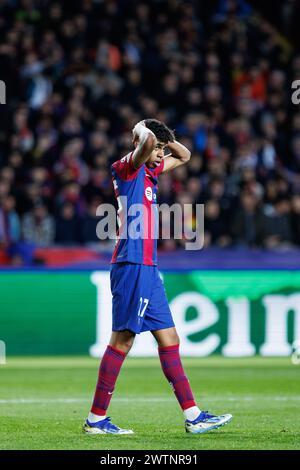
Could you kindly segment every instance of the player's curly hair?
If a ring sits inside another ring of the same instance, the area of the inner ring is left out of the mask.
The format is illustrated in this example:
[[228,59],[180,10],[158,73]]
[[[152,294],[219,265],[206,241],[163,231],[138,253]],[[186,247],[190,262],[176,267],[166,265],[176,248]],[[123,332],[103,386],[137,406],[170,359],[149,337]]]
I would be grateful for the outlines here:
[[168,142],[172,142],[175,140],[175,136],[173,131],[167,127],[164,123],[156,119],[147,119],[143,122],[145,122],[146,127],[150,129],[155,135],[158,141],[166,143]]

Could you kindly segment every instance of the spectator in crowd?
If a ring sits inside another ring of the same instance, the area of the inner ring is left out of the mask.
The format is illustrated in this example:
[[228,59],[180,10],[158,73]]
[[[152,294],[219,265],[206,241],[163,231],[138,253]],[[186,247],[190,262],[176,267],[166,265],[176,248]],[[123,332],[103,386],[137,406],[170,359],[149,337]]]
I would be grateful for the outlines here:
[[298,240],[300,239],[300,195],[296,195],[292,197],[291,206],[291,227],[292,239],[295,246],[298,244]]
[[36,203],[32,211],[25,214],[22,221],[22,229],[24,241],[28,243],[33,244],[37,247],[45,247],[50,246],[54,243],[55,231],[55,222],[53,216],[49,214],[47,207],[42,201]]
[[68,246],[77,245],[81,243],[81,222],[80,218],[76,213],[74,206],[71,202],[65,202],[62,206],[59,214],[56,219],[56,225],[55,242],[59,245]]
[[264,246],[269,249],[274,248],[286,248],[292,245],[293,239],[292,231],[291,218],[290,201],[280,196],[275,202],[270,211],[266,212],[264,215]]
[[20,219],[16,211],[16,205],[15,196],[9,194],[3,198],[0,203],[0,249],[2,249],[12,265],[19,266],[24,264],[30,264],[32,258],[31,247],[23,243],[21,239],[21,224]]
[[258,198],[246,190],[244,190],[240,196],[238,207],[234,214],[231,228],[233,239],[235,244],[248,246],[250,247],[261,246],[264,240],[264,219],[262,211],[260,207]]
[[205,246],[207,247],[213,245],[221,247],[225,247],[231,245],[231,240],[229,230],[226,226],[224,215],[222,214],[220,205],[216,200],[212,199],[206,202],[205,207],[205,217],[204,221],[205,239]]
[[14,196],[9,194],[0,201],[0,247],[7,249],[13,244],[17,243],[20,239],[21,233],[20,220],[18,215],[15,210],[15,206],[16,204]]
[[[205,203],[206,243],[209,247],[239,245],[272,249],[300,247],[299,219],[300,169],[300,114],[297,106],[291,105],[289,84],[300,77],[300,56],[285,37],[293,39],[293,11],[297,12],[297,1],[284,8],[284,2],[274,2],[276,28],[255,11],[246,0],[221,0],[204,4],[196,1],[167,1],[94,2],[90,0],[60,3],[47,0],[20,2],[2,0],[0,8],[0,66],[10,99],[5,111],[0,107],[0,198],[1,209],[0,238],[7,239],[6,198],[13,194],[15,206],[10,209],[10,230],[16,233],[18,217],[22,219],[23,239],[45,247],[55,243],[72,245],[94,243],[103,248],[96,235],[96,208],[100,202],[114,202],[110,168],[112,162],[128,153],[132,147],[132,127],[141,119],[149,117],[165,121],[193,153],[188,167],[180,167],[170,175],[162,175],[160,182],[160,201],[170,204],[177,202]],[[160,249],[171,250],[181,243],[162,239]]]
[[96,232],[96,228],[100,218],[96,216],[96,212],[98,207],[103,201],[95,196],[92,200],[88,206],[87,213],[83,217],[81,222],[82,236],[82,240],[85,245],[95,245],[100,244],[99,239]]

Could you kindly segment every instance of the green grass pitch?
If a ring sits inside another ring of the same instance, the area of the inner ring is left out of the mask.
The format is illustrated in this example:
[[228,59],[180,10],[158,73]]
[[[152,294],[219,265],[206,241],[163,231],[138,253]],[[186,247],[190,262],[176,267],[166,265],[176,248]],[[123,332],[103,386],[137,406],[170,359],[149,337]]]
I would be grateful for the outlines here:
[[292,365],[289,358],[274,359],[270,358],[228,359],[215,356],[207,358],[184,358],[183,362],[200,407],[215,413],[232,413],[234,417],[232,423],[218,430],[201,435],[188,435],[184,430],[182,415],[172,391],[161,371],[158,358],[149,359],[128,358],[121,372],[111,404],[109,414],[118,425],[131,428],[135,431],[135,435],[119,436],[90,436],[82,434],[82,423],[89,410],[98,370],[98,361],[87,357],[21,358],[8,358],[7,364],[0,366],[0,449],[58,449],[131,450],[136,449],[149,450],[179,449],[183,450],[226,449],[300,449],[299,407],[300,403],[300,366]]

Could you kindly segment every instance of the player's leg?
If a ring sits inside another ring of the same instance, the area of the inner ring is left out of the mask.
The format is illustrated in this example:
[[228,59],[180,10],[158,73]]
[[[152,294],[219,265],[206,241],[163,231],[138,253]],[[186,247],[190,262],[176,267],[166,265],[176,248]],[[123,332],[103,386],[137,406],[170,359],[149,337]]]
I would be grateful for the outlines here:
[[189,382],[182,365],[179,350],[179,345],[180,341],[175,327],[152,331],[152,333],[157,342],[160,361],[163,372],[168,381],[172,386],[176,397],[182,409],[186,419],[193,420],[199,416],[200,410],[195,401]]
[[149,329],[156,340],[158,344],[158,350],[162,368],[168,382],[172,384],[175,395],[187,419],[194,419],[201,413],[195,402],[189,382],[183,369],[179,353],[179,344],[180,342],[168,303],[162,280],[156,267],[154,274],[153,291],[151,297],[150,302],[145,314],[144,329]]
[[180,344],[180,339],[178,335],[177,331],[175,327],[170,327],[172,328],[167,328],[155,331],[151,331],[152,334],[155,338],[159,348],[162,347],[166,347]]
[[162,280],[156,267],[154,273],[153,290],[149,304],[145,314],[144,324],[143,328],[150,330],[152,334],[155,338],[158,344],[159,355],[163,371],[168,381],[172,384],[175,395],[187,419],[194,419],[201,413],[195,402],[191,388],[182,366],[179,354],[179,339],[168,303]]
[[121,351],[127,355],[129,352],[134,342],[135,337],[135,333],[129,330],[126,330],[122,331],[112,331],[111,340],[110,338],[109,346]]
[[203,433],[218,428],[231,421],[233,415],[227,414],[218,416],[209,414],[200,410],[195,401],[189,382],[182,365],[179,350],[179,337],[175,328],[160,329],[162,330],[151,331],[157,342],[160,360],[163,371],[168,381],[172,386],[176,397],[183,411],[185,419],[185,428],[187,433]]
[[105,432],[114,432],[118,434],[129,432],[107,422],[106,414],[118,376],[124,361],[134,341],[135,335],[139,333],[143,324],[143,311],[148,302],[151,285],[148,272],[150,268],[133,264],[123,263],[112,265],[111,271],[111,289],[113,297],[112,306],[112,318],[113,322],[111,339],[100,364],[99,374],[92,408],[85,426],[85,431],[92,433],[103,433],[103,426],[105,426]]
[[[111,337],[110,341],[103,356],[100,364],[97,383],[93,403],[89,417],[89,421],[93,422],[100,418],[106,417],[106,413],[111,400],[117,379],[124,361],[133,344],[135,335],[132,331],[113,331]],[[92,413],[95,416],[91,416]]]
[[93,422],[106,417],[106,413],[114,390],[117,379],[124,361],[133,344],[135,335],[132,331],[113,331],[111,337],[110,343],[107,347],[100,364],[98,378],[93,403],[89,417],[89,421]]
[[131,430],[122,429],[111,423],[107,416],[107,412],[113,393],[117,379],[124,361],[134,342],[135,333],[126,330],[124,331],[113,331],[111,337],[110,341],[103,356],[100,364],[97,383],[92,406],[84,427],[84,432],[91,434],[102,434],[106,433],[121,434],[132,434]]

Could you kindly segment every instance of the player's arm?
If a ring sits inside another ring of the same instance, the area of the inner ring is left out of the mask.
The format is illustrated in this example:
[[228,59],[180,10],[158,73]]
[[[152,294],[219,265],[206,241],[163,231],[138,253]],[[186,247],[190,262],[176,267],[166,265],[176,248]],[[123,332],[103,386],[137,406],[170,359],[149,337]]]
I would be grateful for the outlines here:
[[137,146],[133,153],[132,160],[134,168],[137,169],[139,168],[147,161],[157,144],[157,140],[154,133],[149,129],[145,125],[144,121],[139,121],[141,122],[137,123],[133,130],[133,139],[138,141]]
[[186,163],[190,160],[191,154],[191,153],[185,146],[178,142],[179,141],[174,140],[173,142],[168,142],[168,147],[171,152],[171,153],[164,158],[164,167],[162,173],[164,173],[172,170],[181,165]]

